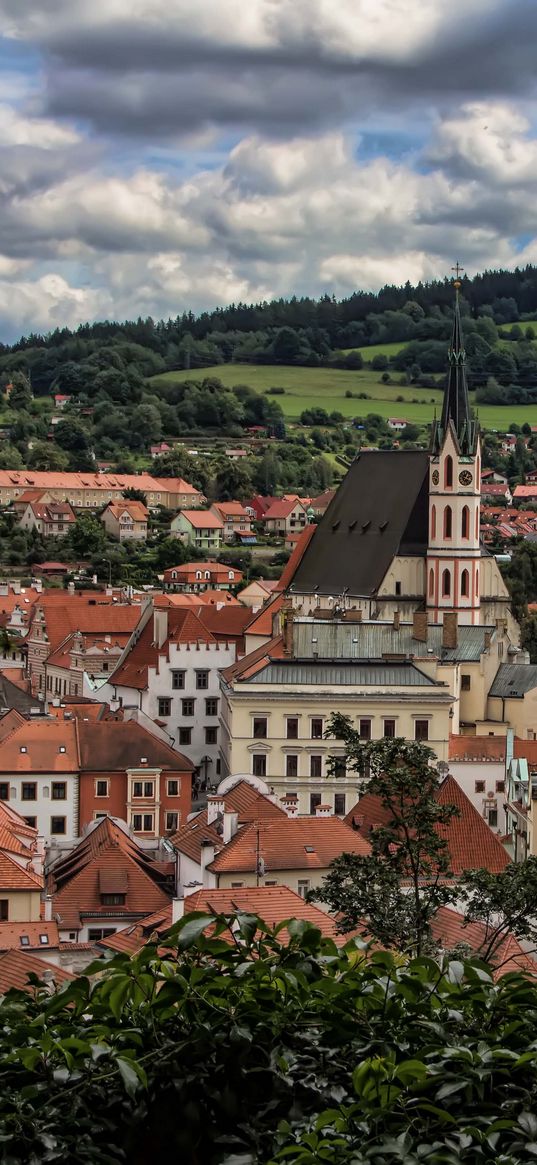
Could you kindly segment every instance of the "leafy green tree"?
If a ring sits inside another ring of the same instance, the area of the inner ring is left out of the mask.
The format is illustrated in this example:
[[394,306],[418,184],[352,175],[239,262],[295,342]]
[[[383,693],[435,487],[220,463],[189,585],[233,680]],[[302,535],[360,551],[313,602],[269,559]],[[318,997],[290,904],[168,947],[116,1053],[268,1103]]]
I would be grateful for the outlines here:
[[533,665],[537,663],[537,616],[535,614],[526,616],[523,621],[521,627],[521,647],[529,653],[530,661]]
[[486,960],[497,964],[502,953],[502,947],[510,934],[530,945],[533,951],[537,951],[537,857],[531,856],[524,861],[511,863],[500,873],[494,874],[485,869],[467,872],[461,886],[461,894],[465,903],[464,912],[466,921],[483,923],[485,932],[484,941],[479,954]]
[[419,955],[430,945],[430,922],[439,907],[455,900],[455,887],[449,884],[450,871],[447,843],[439,827],[447,826],[457,812],[456,807],[440,805],[435,795],[439,785],[439,774],[431,763],[435,754],[423,744],[396,738],[364,742],[348,717],[336,713],[330,718],[327,735],[343,742],[347,769],[367,780],[367,792],[378,798],[384,823],[371,831],[367,838],[371,846],[371,855],[344,854],[334,861],[320,889],[312,891],[312,899],[321,901],[338,914],[341,931],[361,929],[387,946]]
[[146,505],[147,505],[147,497],[145,493],[141,490],[137,489],[133,487],[129,487],[123,491],[122,495],[126,500],[130,500],[139,501]]
[[105,552],[107,545],[107,541],[104,529],[98,518],[94,514],[82,512],[77,517],[69,532],[66,541],[69,545],[75,557],[86,558],[93,558]]
[[237,499],[242,501],[252,494],[252,480],[249,470],[239,462],[228,459],[220,464],[215,476],[216,499],[224,501]]
[[75,418],[68,417],[60,422],[55,428],[55,439],[60,448],[70,453],[87,452],[90,447],[89,436],[86,428]]
[[51,441],[35,441],[27,457],[27,464],[29,468],[44,471],[61,471],[66,469],[68,464],[68,456]]
[[15,470],[23,468],[24,462],[20,451],[14,446],[8,443],[0,445],[0,469],[11,469]]
[[14,372],[11,379],[12,386],[8,400],[9,407],[14,410],[18,411],[22,410],[27,411],[30,409],[33,399],[33,395],[30,382],[27,376],[22,372]]

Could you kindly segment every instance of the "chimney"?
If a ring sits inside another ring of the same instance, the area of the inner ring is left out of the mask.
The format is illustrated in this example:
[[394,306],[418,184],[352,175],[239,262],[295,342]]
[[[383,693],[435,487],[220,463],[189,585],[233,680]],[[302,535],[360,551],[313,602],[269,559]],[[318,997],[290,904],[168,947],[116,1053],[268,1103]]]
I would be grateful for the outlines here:
[[74,582],[69,582],[68,585],[67,590],[69,595],[74,595],[75,593],[75,589]]
[[393,615],[393,626],[394,630],[399,631],[400,627],[400,614],[399,610],[396,610]]
[[43,590],[43,586],[42,579],[35,580],[34,587],[36,593],[41,594]]
[[283,651],[284,649],[284,656],[293,656],[293,631],[294,611],[290,605],[282,608]]
[[207,869],[207,868],[215,858],[215,847],[209,840],[202,840],[201,845],[201,866],[203,886],[208,887],[211,883],[211,876]]
[[184,911],[184,898],[173,898],[171,903],[172,907],[172,925],[178,922],[183,917]]
[[445,612],[443,618],[442,647],[449,649],[456,649],[458,642],[458,621],[457,612]]
[[487,651],[490,649],[492,637],[492,633],[490,630],[486,630],[484,638],[484,650]]
[[231,811],[224,811],[223,818],[223,839],[224,845],[228,844],[236,834],[238,826],[238,813]]
[[21,594],[21,580],[13,580],[11,584],[12,590],[14,594],[19,595]]
[[428,620],[427,612],[421,612],[415,611],[413,615],[413,623],[412,638],[417,641],[425,643],[427,642],[427,635],[428,627],[427,618]]
[[282,797],[281,802],[282,806],[289,818],[294,819],[298,816],[298,796],[295,794],[290,794]]
[[223,798],[217,795],[207,795],[207,820],[208,824],[212,824],[216,820],[219,815],[224,813],[225,809],[225,803]]
[[328,804],[320,804],[316,806],[315,817],[332,817],[332,807]]
[[155,608],[153,611],[153,638],[157,648],[161,648],[168,637],[168,608]]
[[51,895],[47,894],[44,899],[44,920],[48,922],[48,921],[52,921],[52,910],[53,900]]

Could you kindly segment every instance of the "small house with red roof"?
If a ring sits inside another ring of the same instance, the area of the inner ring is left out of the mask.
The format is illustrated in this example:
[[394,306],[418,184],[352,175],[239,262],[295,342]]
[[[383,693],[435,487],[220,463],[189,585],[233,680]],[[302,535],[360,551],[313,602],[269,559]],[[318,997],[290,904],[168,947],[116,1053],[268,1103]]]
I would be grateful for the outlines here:
[[239,501],[231,501],[227,502],[214,502],[211,508],[212,512],[220,518],[223,524],[222,536],[225,543],[231,544],[235,543],[248,544],[255,543],[256,537],[251,524],[251,518],[245,507]]
[[266,533],[283,536],[293,533],[299,533],[308,523],[307,507],[297,495],[287,497],[275,500],[266,512],[263,520]]
[[184,509],[179,512],[171,522],[170,534],[181,539],[185,543],[190,544],[198,550],[215,550],[219,549],[224,533],[224,523],[220,517],[211,510],[190,510]]
[[146,540],[148,525],[148,510],[145,504],[139,500],[126,500],[122,502],[109,502],[101,514],[100,519],[109,535],[120,542],[131,540]]
[[163,574],[163,584],[166,591],[189,592],[202,592],[208,590],[221,590],[226,591],[237,586],[242,582],[243,574],[239,569],[223,562],[209,561],[194,561],[168,568]]
[[69,395],[65,394],[58,393],[54,395],[54,404],[56,409],[63,410],[71,399]]

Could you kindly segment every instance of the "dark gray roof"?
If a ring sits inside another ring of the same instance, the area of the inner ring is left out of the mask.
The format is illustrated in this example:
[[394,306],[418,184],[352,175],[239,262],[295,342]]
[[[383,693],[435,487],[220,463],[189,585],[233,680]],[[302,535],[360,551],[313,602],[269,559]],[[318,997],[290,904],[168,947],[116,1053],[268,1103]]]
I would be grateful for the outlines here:
[[275,660],[268,664],[266,668],[252,676],[248,682],[276,684],[280,685],[291,684],[364,687],[405,687],[416,686],[438,688],[442,687],[410,663],[377,662],[373,663],[333,662],[321,660]]
[[38,697],[28,694],[7,678],[5,674],[0,673],[0,713],[14,709],[22,715],[27,717],[36,710],[43,711],[43,703]]
[[426,554],[428,531],[428,479],[429,457],[427,451],[379,451],[362,453],[354,461],[307,547],[292,582],[292,589],[296,592],[340,595],[345,591],[354,596],[370,596],[376,593],[395,554],[422,555]]
[[296,619],[293,625],[293,654],[297,659],[318,658],[328,660],[378,660],[387,655],[423,657],[437,656],[443,660],[478,661],[485,649],[485,638],[488,633],[494,635],[496,629],[479,626],[462,625],[458,629],[458,646],[451,649],[442,647],[443,627],[436,624],[427,626],[427,643],[412,639],[412,624],[404,623],[396,630],[392,624],[373,621],[358,623],[345,623],[341,621],[302,620]]
[[537,665],[521,664],[501,664],[491,687],[489,695],[504,698],[522,698],[525,693],[537,687]]

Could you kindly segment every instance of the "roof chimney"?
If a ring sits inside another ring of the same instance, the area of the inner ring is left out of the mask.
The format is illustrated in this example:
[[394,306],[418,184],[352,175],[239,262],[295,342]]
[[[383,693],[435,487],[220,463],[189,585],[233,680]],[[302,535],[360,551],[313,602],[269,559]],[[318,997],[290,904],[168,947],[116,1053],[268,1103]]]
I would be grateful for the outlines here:
[[456,649],[458,642],[458,621],[457,612],[445,612],[443,618],[442,647],[448,649]]
[[161,648],[168,638],[168,608],[154,608],[153,613],[153,638],[157,648]]
[[332,807],[328,804],[320,804],[316,806],[315,817],[332,817]]
[[413,621],[412,638],[417,641],[425,643],[427,642],[427,633],[428,627],[427,618],[427,612],[423,612],[415,611],[413,615]]
[[225,803],[223,797],[216,795],[207,795],[207,823],[211,824],[216,820],[219,815],[224,813],[225,807]]
[[298,796],[295,794],[289,794],[281,797],[281,802],[282,806],[289,818],[295,819],[298,815]]
[[223,818],[223,839],[224,845],[228,844],[236,834],[238,826],[238,813],[233,811],[224,811]]
[[203,882],[203,886],[208,887],[211,883],[211,876],[206,868],[213,862],[215,855],[215,846],[208,840],[202,839],[201,846],[201,869]]
[[284,649],[284,656],[293,656],[293,629],[294,613],[293,609],[290,605],[282,608],[283,651]]
[[176,923],[182,919],[184,912],[184,898],[174,898],[171,903],[172,909],[172,924]]

